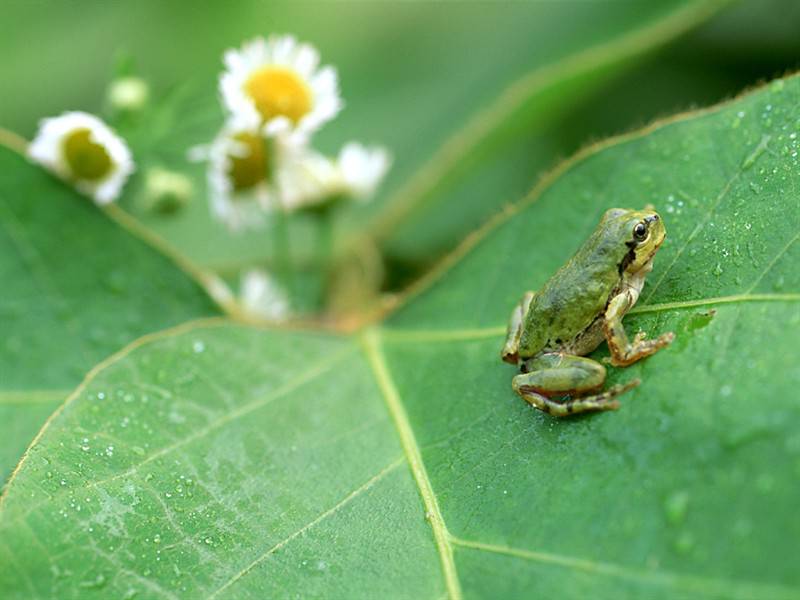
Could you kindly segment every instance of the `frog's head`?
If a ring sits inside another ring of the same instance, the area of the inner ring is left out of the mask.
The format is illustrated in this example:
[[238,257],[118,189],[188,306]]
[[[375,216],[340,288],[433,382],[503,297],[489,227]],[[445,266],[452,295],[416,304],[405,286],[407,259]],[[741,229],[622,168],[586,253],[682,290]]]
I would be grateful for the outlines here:
[[613,222],[613,228],[624,243],[628,250],[620,267],[620,272],[624,271],[630,274],[635,273],[644,268],[652,268],[652,259],[665,238],[666,233],[663,221],[655,210],[648,206],[645,210],[611,209],[605,213],[604,219],[610,226]]

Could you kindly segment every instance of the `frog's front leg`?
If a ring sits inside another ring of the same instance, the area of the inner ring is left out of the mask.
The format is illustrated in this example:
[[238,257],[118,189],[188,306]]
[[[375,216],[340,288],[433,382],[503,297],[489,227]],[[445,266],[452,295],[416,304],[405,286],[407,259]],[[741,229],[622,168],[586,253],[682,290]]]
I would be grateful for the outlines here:
[[501,352],[501,357],[504,361],[516,365],[518,361],[518,350],[525,317],[527,313],[535,293],[528,290],[514,308],[510,317],[507,332],[507,336]]
[[[618,408],[619,404],[615,397],[639,384],[639,380],[634,380],[624,385],[617,385],[602,393],[592,393],[602,389],[606,376],[606,371],[603,365],[589,358],[557,353],[548,353],[524,364],[523,367],[528,371],[514,377],[512,386],[515,392],[528,402],[540,410],[552,415],[562,417],[589,411],[613,410]],[[551,400],[549,396],[567,396],[578,396],[563,402]]]
[[637,334],[632,343],[628,338],[622,322],[623,317],[635,303],[639,294],[634,290],[626,290],[612,298],[607,307],[603,326],[605,336],[611,355],[610,363],[615,366],[627,366],[640,359],[651,355],[660,349],[670,344],[674,339],[674,333],[670,332],[664,334],[653,340],[644,340],[645,334],[641,333]]

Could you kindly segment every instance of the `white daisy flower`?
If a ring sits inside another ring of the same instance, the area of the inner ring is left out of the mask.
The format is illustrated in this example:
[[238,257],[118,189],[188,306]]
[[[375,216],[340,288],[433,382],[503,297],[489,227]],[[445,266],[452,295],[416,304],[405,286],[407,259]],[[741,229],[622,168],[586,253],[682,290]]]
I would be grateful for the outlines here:
[[98,204],[106,204],[116,200],[129,175],[134,171],[134,165],[130,151],[124,141],[120,138],[99,118],[83,112],[68,112],[56,117],[42,119],[37,135],[28,148],[29,157],[75,187],[80,192],[92,198]]
[[[250,228],[257,228],[264,223],[264,212],[269,212],[275,205],[275,194],[272,180],[279,144],[267,144],[257,130],[230,120],[207,149],[208,179],[212,214],[235,231]],[[191,153],[197,159],[200,153],[195,149]]]
[[240,303],[245,312],[252,316],[273,321],[282,321],[287,319],[289,315],[289,301],[286,292],[278,285],[276,281],[264,271],[259,269],[252,269],[243,273],[241,279]]
[[341,176],[343,186],[350,196],[358,200],[367,200],[372,196],[391,165],[391,157],[387,150],[381,147],[368,148],[356,142],[350,142],[343,147],[338,157],[337,166]]
[[331,159],[313,151],[305,151],[277,174],[283,191],[282,200],[288,209],[317,207],[329,202],[345,199],[367,200],[372,195],[390,167],[391,161],[389,153],[384,148],[378,147],[369,148],[352,141],[344,146],[336,159]]
[[308,135],[336,116],[343,106],[339,93],[336,70],[329,66],[319,67],[319,55],[316,49],[308,44],[300,43],[291,35],[258,38],[243,44],[239,50],[229,49],[224,56],[225,70],[221,76],[220,85],[223,101],[233,115],[244,120],[263,124],[265,133],[270,136],[289,132],[300,141],[307,139]]

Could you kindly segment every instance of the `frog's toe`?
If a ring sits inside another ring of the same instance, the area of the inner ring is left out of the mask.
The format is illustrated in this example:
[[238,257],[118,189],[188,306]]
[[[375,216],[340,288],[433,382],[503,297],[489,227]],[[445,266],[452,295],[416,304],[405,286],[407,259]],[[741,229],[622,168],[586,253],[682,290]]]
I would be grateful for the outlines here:
[[664,346],[668,345],[674,341],[675,337],[675,332],[667,332],[658,337],[658,341]]
[[612,397],[620,395],[640,385],[642,379],[636,378],[624,384],[619,384],[615,385],[608,389],[605,393]]

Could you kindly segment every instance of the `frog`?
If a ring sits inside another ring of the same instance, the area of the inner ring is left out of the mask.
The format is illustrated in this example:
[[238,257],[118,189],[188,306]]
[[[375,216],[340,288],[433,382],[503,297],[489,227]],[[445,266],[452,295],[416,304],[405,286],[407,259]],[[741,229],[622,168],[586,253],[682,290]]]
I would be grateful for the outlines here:
[[672,343],[675,337],[673,332],[664,333],[654,339],[646,339],[646,334],[640,331],[630,340],[623,325],[623,318],[636,304],[647,276],[653,268],[654,256],[665,240],[666,232],[663,220],[651,204],[642,210],[611,208],[605,212],[596,228],[572,257],[538,291],[527,291],[513,308],[501,354],[502,360],[517,366],[520,372],[513,378],[512,389],[532,406],[554,417],[566,417],[584,412],[615,410],[621,406],[617,397],[642,383],[638,378],[602,391],[606,380],[605,364],[586,356],[606,341],[611,355],[602,362],[617,367],[625,367],[653,354]]

